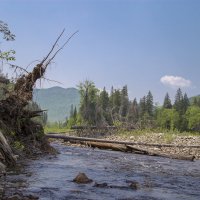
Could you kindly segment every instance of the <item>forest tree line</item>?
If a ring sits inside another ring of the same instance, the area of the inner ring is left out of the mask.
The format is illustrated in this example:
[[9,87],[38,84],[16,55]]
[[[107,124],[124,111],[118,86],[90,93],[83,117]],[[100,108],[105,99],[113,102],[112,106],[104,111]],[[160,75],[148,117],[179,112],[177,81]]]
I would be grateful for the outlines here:
[[180,88],[177,90],[174,103],[173,104],[168,93],[165,95],[162,106],[155,106],[152,93],[150,91],[138,101],[137,101],[136,97],[132,102],[129,98],[127,85],[123,86],[122,89],[116,89],[112,86],[110,93],[107,92],[105,86],[101,92],[95,85],[94,82],[88,80],[78,85],[80,96],[80,107],[78,108],[71,106],[70,116],[67,122],[68,127],[75,125],[85,125],[106,126],[111,125],[120,126],[131,129],[154,129],[158,128],[168,130],[189,131],[200,131],[200,98],[195,97],[191,102],[186,93],[183,94]]

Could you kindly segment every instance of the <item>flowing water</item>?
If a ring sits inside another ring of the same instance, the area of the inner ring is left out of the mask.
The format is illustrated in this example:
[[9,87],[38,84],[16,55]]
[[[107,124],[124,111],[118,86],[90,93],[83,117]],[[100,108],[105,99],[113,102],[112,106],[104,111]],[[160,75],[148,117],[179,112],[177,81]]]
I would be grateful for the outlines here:
[[[187,161],[174,160],[165,158],[138,155],[127,153],[100,150],[96,149],[65,146],[57,142],[51,144],[61,153],[54,157],[50,156],[33,161],[26,167],[26,175],[20,177],[27,183],[27,187],[21,189],[24,193],[36,195],[42,200],[60,200],[68,199],[72,200],[77,199],[84,200],[82,199],[104,200],[116,199],[120,200],[124,199],[143,200],[171,200],[175,199],[182,200],[200,200],[200,161],[191,162]],[[72,181],[79,172],[84,172],[93,182],[89,184],[77,184]],[[137,189],[131,188],[129,184],[133,182],[137,184]],[[95,187],[95,182],[99,184],[107,183],[101,187]],[[28,172],[30,175],[26,176]]]

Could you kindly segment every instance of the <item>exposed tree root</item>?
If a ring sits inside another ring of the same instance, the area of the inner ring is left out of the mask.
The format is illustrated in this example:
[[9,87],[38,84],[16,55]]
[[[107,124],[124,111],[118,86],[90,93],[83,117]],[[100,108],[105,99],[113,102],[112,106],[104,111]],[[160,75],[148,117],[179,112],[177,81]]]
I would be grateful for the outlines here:
[[[69,38],[67,40],[64,45],[53,53],[58,42],[64,32],[64,30],[59,36],[49,52],[45,58],[33,68],[32,72],[27,73],[27,71],[21,76],[17,79],[12,91],[7,91],[6,95],[0,102],[0,130],[4,129],[4,134],[12,140],[15,139],[20,140],[28,151],[28,146],[31,145],[30,151],[34,151],[34,148],[38,148],[43,149],[44,146],[47,150],[49,148],[47,140],[44,139],[44,132],[43,127],[39,124],[33,121],[32,118],[41,114],[41,111],[33,111],[27,110],[26,106],[32,99],[33,94],[33,90],[37,80],[42,78],[44,75],[48,66],[57,54],[68,42],[75,33]],[[0,143],[0,152],[6,160],[0,160],[7,164],[15,164],[14,160],[12,157],[12,151],[8,147],[5,142],[6,140],[1,132]]]

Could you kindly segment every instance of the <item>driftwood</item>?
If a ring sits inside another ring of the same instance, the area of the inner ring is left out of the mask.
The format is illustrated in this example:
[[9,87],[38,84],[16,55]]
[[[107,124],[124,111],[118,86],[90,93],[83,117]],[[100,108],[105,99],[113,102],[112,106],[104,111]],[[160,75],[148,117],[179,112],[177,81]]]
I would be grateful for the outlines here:
[[49,133],[45,135],[47,136],[45,137],[49,138],[53,138],[62,139],[70,141],[70,140],[87,141],[96,142],[109,143],[116,144],[133,145],[149,146],[154,147],[169,147],[186,148],[200,148],[200,146],[198,145],[182,145],[164,144],[156,144],[150,143],[134,142],[118,141],[114,141],[102,139],[91,138],[83,137],[68,136],[66,135],[54,133]]
[[[86,145],[90,147],[102,149],[108,149],[118,151],[136,153],[134,154],[139,154],[152,156],[156,156],[165,157],[173,159],[186,160],[193,161],[195,158],[195,156],[185,156],[177,154],[169,154],[157,152],[151,150],[151,151],[133,146],[134,145],[148,146],[165,147],[169,147],[169,145],[165,144],[161,145],[162,144],[154,144],[138,143],[132,142],[114,141],[106,140],[91,138],[76,137],[68,136],[58,134],[54,134],[50,133],[52,134],[47,134],[46,137],[48,138],[65,139],[63,140],[68,141],[71,143],[81,144]],[[200,146],[194,146],[174,145],[170,145],[171,148],[172,147],[177,147],[200,148]]]
[[131,150],[133,150],[131,151],[137,154],[142,154],[152,156],[157,156],[164,157],[168,158],[173,159],[185,160],[194,161],[195,157],[196,156],[185,156],[177,154],[172,154],[160,153],[153,151],[146,150],[136,147],[130,145],[126,145],[127,148]]
[[68,141],[71,143],[78,144],[86,145],[93,148],[106,149],[117,151],[127,152],[127,149],[125,145],[116,144],[106,143],[97,142],[83,141],[72,140]]
[[15,164],[15,159],[11,149],[4,136],[2,132],[0,130],[0,156],[1,154],[0,161],[1,161],[11,166],[14,162]]

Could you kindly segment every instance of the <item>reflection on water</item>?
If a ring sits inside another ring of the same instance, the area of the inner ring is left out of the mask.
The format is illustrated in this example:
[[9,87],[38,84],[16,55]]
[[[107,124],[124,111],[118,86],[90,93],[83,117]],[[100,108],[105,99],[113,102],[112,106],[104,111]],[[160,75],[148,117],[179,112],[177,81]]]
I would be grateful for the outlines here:
[[[165,199],[168,200],[176,199],[187,200],[200,200],[200,161],[191,162],[187,161],[172,160],[165,158],[153,157],[110,151],[106,151],[86,148],[70,147],[56,143],[52,143],[53,146],[61,152],[55,157],[50,156],[44,159],[34,161],[28,166],[27,171],[32,172],[32,176],[24,176],[28,184],[28,188],[24,189],[26,193],[32,193],[37,195],[43,200],[56,199],[54,200],[61,199],[90,199],[101,200],[118,199],[157,200]],[[87,174],[88,177],[94,180],[94,182],[90,184],[77,184],[72,181],[79,172],[83,172]],[[130,182],[137,182],[139,186],[136,190],[129,187]],[[95,182],[100,183],[107,183],[108,187],[94,187]]]

